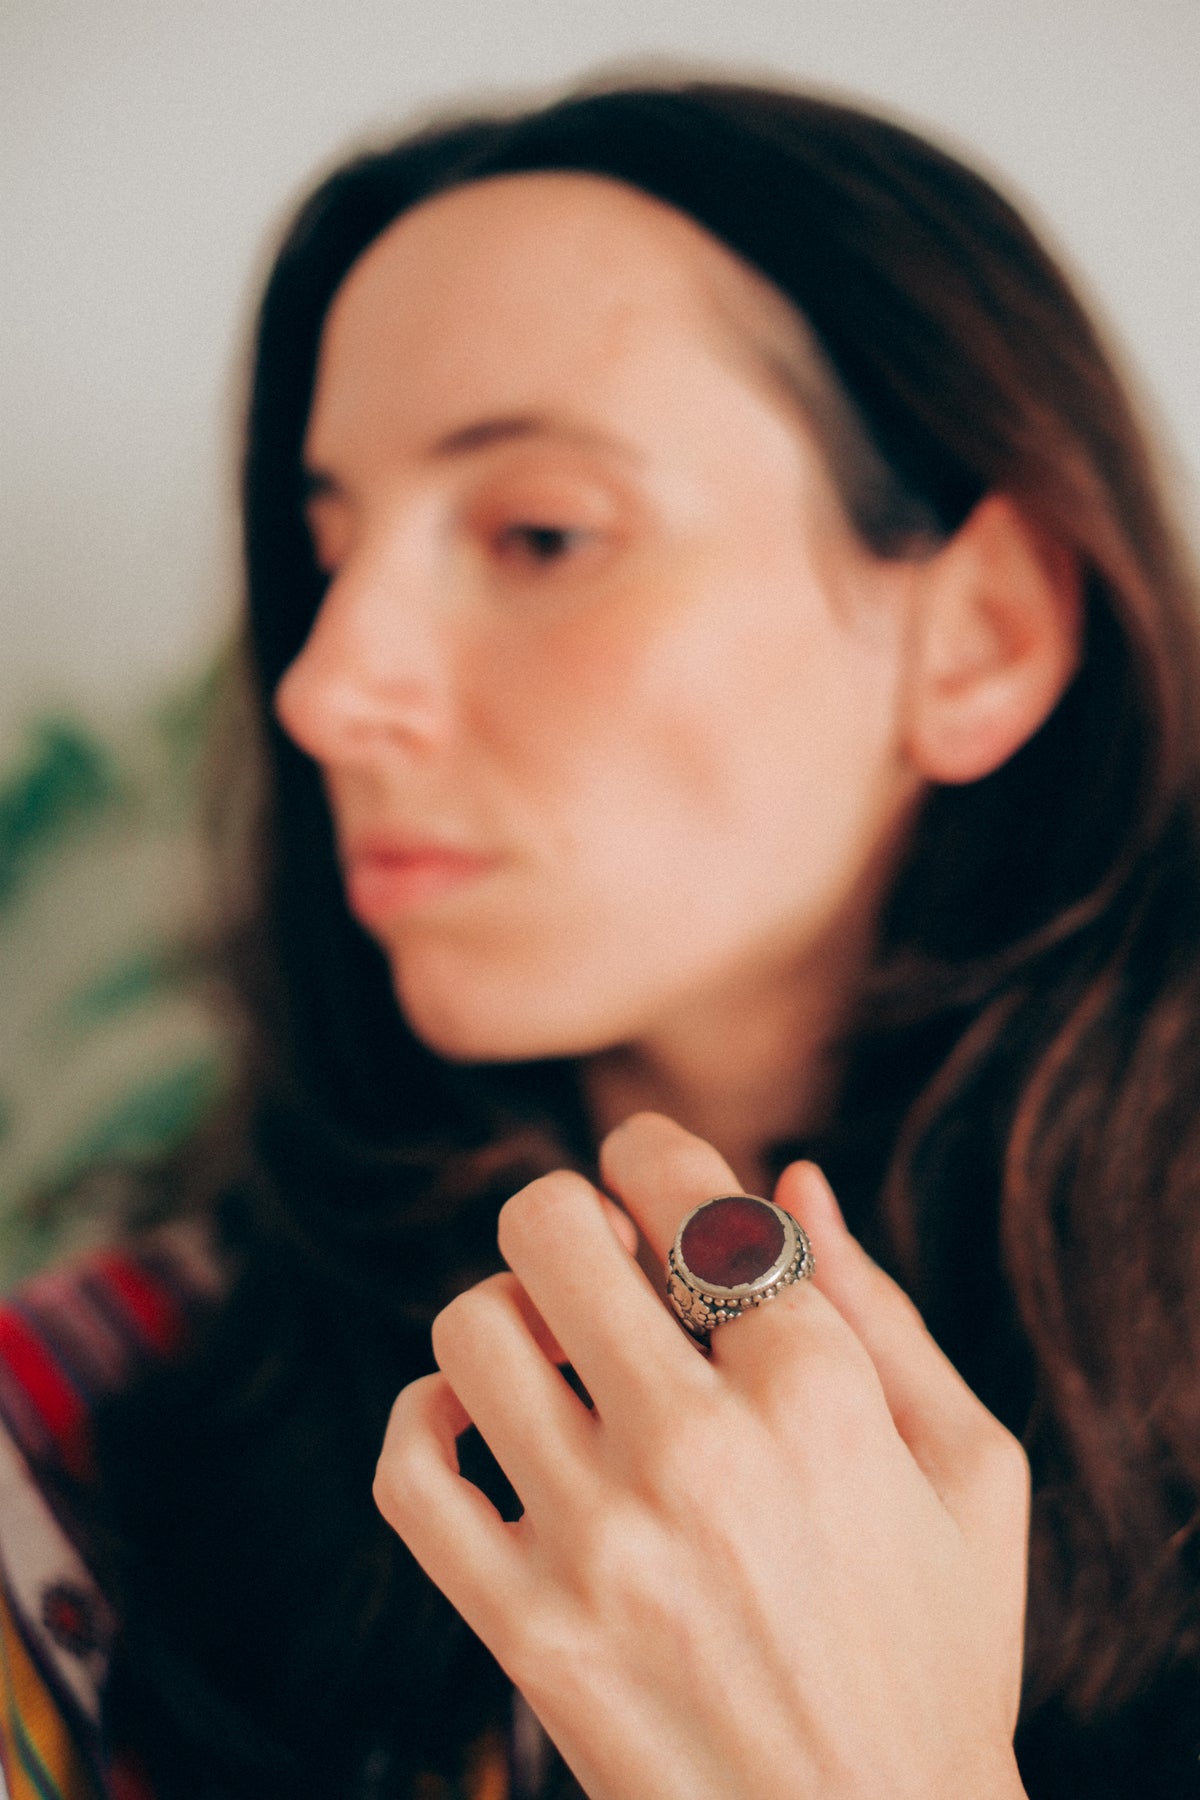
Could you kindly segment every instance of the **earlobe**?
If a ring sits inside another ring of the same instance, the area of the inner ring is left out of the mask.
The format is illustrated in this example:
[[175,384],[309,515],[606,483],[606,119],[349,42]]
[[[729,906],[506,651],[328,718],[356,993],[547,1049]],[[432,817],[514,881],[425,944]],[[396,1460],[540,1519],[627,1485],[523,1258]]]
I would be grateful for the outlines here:
[[995,771],[1024,745],[1050,716],[1078,667],[1082,633],[1081,579],[1075,554],[1036,527],[1011,498],[998,493],[982,499],[956,534],[923,567],[914,591],[903,743],[909,761],[927,779],[948,784],[969,783]]

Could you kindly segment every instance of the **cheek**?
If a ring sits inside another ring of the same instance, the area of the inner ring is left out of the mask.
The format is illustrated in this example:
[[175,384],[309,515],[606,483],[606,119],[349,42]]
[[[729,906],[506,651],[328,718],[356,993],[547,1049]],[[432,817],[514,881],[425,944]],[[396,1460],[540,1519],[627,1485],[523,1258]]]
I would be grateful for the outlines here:
[[469,688],[476,702],[468,733],[496,761],[517,805],[535,808],[541,825],[569,831],[602,800],[608,802],[632,787],[648,800],[651,771],[675,760],[683,687],[674,668],[672,635],[650,608],[624,599],[559,619],[522,623],[478,647]]
[[867,691],[880,678],[821,634],[798,629],[794,608],[787,643],[774,631],[770,645],[740,626],[702,633],[615,631],[612,620],[566,623],[527,657],[512,639],[492,656],[476,734],[529,857],[499,904],[482,906],[455,933],[405,931],[392,947],[398,992],[417,1031],[442,1054],[473,1059],[585,1054],[645,1032],[681,998],[759,956],[793,958],[822,933],[852,889],[888,821],[880,803],[884,699]]
[[567,621],[523,644],[518,635],[492,647],[481,693],[489,716],[482,723],[522,801],[537,812],[537,827],[597,896],[611,887],[645,899],[680,888],[714,897],[735,858],[752,868],[770,858],[784,881],[833,879],[874,827],[874,789],[888,750],[892,696],[892,661],[832,622],[823,596],[797,589],[794,573],[786,583],[727,572],[707,605],[696,598],[713,592],[691,574],[684,603],[663,592]]

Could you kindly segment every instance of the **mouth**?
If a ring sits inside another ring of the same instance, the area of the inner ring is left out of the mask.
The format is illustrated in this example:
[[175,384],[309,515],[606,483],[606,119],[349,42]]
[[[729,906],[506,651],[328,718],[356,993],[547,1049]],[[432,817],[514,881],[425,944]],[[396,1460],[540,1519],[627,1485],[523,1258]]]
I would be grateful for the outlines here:
[[366,927],[379,927],[407,913],[450,897],[493,870],[501,860],[498,856],[433,841],[406,841],[364,840],[346,847],[341,861],[348,905],[355,918]]

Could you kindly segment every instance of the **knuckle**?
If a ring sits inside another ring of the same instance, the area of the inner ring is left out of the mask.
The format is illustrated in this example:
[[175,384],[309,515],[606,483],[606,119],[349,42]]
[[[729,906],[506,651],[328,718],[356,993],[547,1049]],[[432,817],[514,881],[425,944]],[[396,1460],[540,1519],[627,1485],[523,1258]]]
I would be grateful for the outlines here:
[[568,1627],[559,1610],[544,1607],[528,1609],[520,1616],[510,1619],[510,1630],[505,1646],[504,1665],[514,1687],[537,1712],[561,1698],[560,1672],[572,1670],[576,1664],[578,1649],[575,1634]]
[[868,1306],[884,1318],[889,1319],[897,1333],[910,1335],[917,1339],[933,1343],[929,1328],[917,1303],[904,1287],[875,1261],[862,1253],[857,1276],[864,1288]]
[[572,1585],[577,1605],[585,1615],[626,1613],[638,1596],[654,1590],[664,1573],[660,1528],[656,1525],[657,1509],[634,1494],[613,1506],[594,1510],[582,1527],[573,1548]]
[[509,1314],[519,1303],[519,1285],[511,1272],[503,1271],[477,1282],[454,1296],[435,1317],[431,1329],[436,1356],[439,1343],[446,1347],[458,1343],[472,1343],[495,1330],[499,1314]]
[[[826,1368],[809,1381],[806,1388],[807,1403],[797,1422],[817,1449],[821,1443],[831,1442],[841,1447],[855,1464],[868,1454],[868,1446],[878,1437],[881,1421],[888,1410],[880,1392],[877,1378],[858,1367],[848,1357],[833,1355],[826,1359]],[[820,1438],[814,1439],[813,1418],[824,1417],[825,1429]]]
[[1025,1449],[1015,1436],[1001,1428],[995,1453],[998,1464],[998,1486],[1027,1512],[1032,1482],[1029,1460]]
[[448,1373],[450,1364],[460,1365],[464,1357],[475,1359],[492,1354],[497,1332],[519,1304],[516,1280],[510,1273],[504,1272],[485,1279],[453,1297],[436,1316],[431,1327],[431,1341],[437,1366]]
[[523,1244],[536,1240],[554,1228],[563,1208],[585,1191],[590,1199],[594,1192],[583,1177],[569,1170],[554,1170],[534,1180],[506,1201],[499,1213],[497,1233],[501,1254],[510,1262],[519,1255]]
[[396,1460],[381,1458],[376,1469],[372,1486],[372,1497],[377,1510],[392,1527],[402,1534],[404,1521],[408,1512],[406,1488]]
[[864,1270],[865,1281],[871,1290],[876,1304],[891,1309],[899,1320],[923,1338],[928,1338],[929,1331],[919,1307],[909,1293],[884,1270],[871,1260]]
[[738,1444],[744,1454],[750,1422],[744,1416],[726,1417],[728,1410],[712,1403],[692,1406],[683,1417],[677,1417],[640,1451],[635,1490],[656,1516],[673,1517],[684,1504],[689,1508],[719,1498],[727,1476],[726,1461],[730,1444]]
[[854,1414],[876,1401],[878,1382],[871,1359],[862,1344],[848,1332],[829,1330],[826,1320],[801,1311],[797,1303],[794,1329],[788,1333],[792,1354],[767,1371],[768,1378],[793,1396],[806,1402],[808,1410],[830,1409]]
[[1028,1511],[1031,1479],[1028,1457],[1017,1438],[988,1414],[981,1422],[971,1454],[971,1476],[978,1489],[1004,1518],[1025,1517]]
[[765,1399],[767,1413],[780,1436],[789,1444],[792,1453],[809,1466],[814,1460],[827,1463],[832,1456],[839,1467],[863,1467],[870,1459],[889,1411],[877,1374],[868,1358],[855,1355],[846,1345],[824,1339],[805,1347],[805,1353],[786,1370],[772,1373]]
[[642,1497],[657,1507],[672,1507],[683,1492],[694,1491],[702,1484],[709,1464],[707,1453],[709,1440],[695,1422],[664,1433],[644,1454],[639,1471],[638,1488]]
[[679,1216],[708,1197],[738,1192],[741,1185],[717,1150],[670,1119],[658,1114],[643,1112],[626,1120],[604,1139],[599,1155],[600,1178],[608,1191],[630,1205],[636,1216],[639,1201],[659,1209],[667,1196],[672,1196]]
[[439,1367],[444,1368],[447,1361],[453,1360],[455,1353],[472,1340],[479,1328],[480,1299],[478,1289],[474,1287],[456,1296],[436,1315],[431,1328],[431,1337],[434,1355]]
[[421,1475],[421,1461],[417,1447],[417,1398],[411,1387],[402,1391],[393,1406],[382,1451],[375,1472],[372,1491],[376,1506],[387,1521],[403,1535],[406,1524],[419,1510],[423,1502],[424,1484]]

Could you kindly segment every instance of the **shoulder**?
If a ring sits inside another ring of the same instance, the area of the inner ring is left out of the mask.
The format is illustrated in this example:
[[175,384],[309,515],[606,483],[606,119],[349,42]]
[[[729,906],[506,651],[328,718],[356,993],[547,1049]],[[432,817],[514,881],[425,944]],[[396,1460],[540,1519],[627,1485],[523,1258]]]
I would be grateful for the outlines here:
[[97,1252],[35,1278],[0,1304],[0,1753],[11,1792],[81,1797],[106,1790],[100,1773],[99,1698],[114,1620],[92,1573],[90,1548],[76,1502],[89,1485],[92,1421],[99,1403],[181,1354],[223,1285],[205,1239],[190,1230],[174,1229]]

